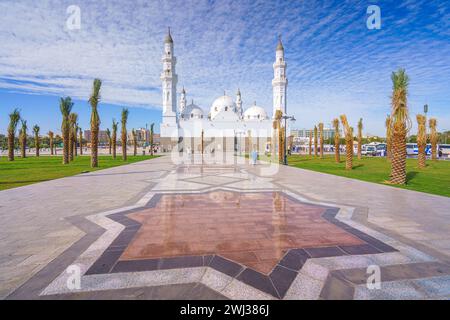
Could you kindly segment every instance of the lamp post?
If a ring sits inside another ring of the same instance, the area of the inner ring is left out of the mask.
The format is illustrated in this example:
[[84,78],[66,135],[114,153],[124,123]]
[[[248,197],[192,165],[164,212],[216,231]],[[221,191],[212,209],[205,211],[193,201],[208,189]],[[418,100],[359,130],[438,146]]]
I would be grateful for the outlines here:
[[424,107],[424,111],[425,117],[428,111],[428,104],[425,104]]
[[284,165],[288,165],[287,156],[287,142],[286,144],[287,137],[287,121],[288,119],[293,122],[297,121],[296,120],[294,116],[282,116],[282,119],[284,119],[284,125],[285,123],[284,130],[284,139],[285,137],[284,146],[284,156],[283,163]]

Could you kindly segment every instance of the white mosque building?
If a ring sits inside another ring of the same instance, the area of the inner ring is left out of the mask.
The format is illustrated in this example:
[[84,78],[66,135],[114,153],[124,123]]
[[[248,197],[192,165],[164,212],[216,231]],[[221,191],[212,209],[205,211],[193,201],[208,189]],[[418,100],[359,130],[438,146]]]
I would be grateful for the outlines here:
[[272,81],[273,93],[273,111],[271,115],[267,114],[264,108],[254,104],[245,109],[239,88],[234,99],[226,94],[215,99],[208,111],[193,103],[194,99],[188,105],[186,90],[182,88],[177,108],[177,89],[178,77],[176,73],[176,64],[177,60],[174,54],[174,43],[169,29],[164,41],[163,70],[161,75],[163,99],[163,107],[162,122],[160,126],[161,140],[161,148],[165,151],[170,151],[177,147],[179,151],[196,153],[202,150],[206,153],[213,152],[248,151],[252,148],[262,152],[270,150],[272,137],[274,133],[273,126],[273,120],[276,110],[280,110],[286,115],[286,97],[288,81],[286,75],[286,65],[283,45],[280,39],[276,48],[275,61],[273,65],[274,77]]

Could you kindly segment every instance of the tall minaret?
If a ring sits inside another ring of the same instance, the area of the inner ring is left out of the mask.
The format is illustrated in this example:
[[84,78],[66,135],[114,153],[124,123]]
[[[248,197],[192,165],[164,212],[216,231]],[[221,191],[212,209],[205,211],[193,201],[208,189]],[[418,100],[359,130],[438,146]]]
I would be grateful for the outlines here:
[[184,86],[183,89],[181,93],[180,102],[180,108],[179,113],[182,114],[185,110],[187,101],[186,103],[186,92]]
[[240,89],[238,89],[237,96],[236,95],[236,100],[237,112],[240,118],[242,118],[243,113],[242,106],[242,102]]
[[165,39],[164,44],[164,54],[162,59],[163,65],[163,71],[161,75],[163,98],[163,123],[169,125],[176,124],[177,120],[176,107],[177,102],[176,99],[176,94],[177,76],[175,68],[176,64],[176,59],[174,56],[174,46],[172,36],[171,38],[170,27],[168,33]]
[[273,117],[275,117],[276,110],[281,110],[285,116],[286,112],[286,100],[288,79],[286,77],[286,71],[287,65],[284,59],[284,49],[280,36],[276,50],[276,60],[273,65],[274,73],[274,79],[272,80],[273,92]]

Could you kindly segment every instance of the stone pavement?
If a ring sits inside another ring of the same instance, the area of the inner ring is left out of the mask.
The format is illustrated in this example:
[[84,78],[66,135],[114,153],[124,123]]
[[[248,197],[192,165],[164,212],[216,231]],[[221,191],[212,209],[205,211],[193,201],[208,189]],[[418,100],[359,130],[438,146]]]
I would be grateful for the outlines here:
[[[269,167],[265,164],[250,166],[246,164],[175,165],[168,156],[129,165],[32,185],[0,192],[0,297],[12,299],[26,298],[57,299],[99,299],[103,298],[174,299],[185,297],[195,299],[249,298],[254,299],[402,299],[450,298],[450,247],[450,198],[436,196],[283,166]],[[380,266],[382,284],[380,289],[367,289],[367,266]],[[66,267],[76,265],[81,271],[81,289],[68,289]]]

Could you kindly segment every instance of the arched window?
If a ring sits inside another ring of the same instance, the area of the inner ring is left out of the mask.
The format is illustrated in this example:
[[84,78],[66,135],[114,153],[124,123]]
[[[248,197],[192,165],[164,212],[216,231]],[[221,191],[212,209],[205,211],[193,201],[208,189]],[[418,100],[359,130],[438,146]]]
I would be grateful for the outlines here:
[[258,114],[257,118],[260,119],[260,114]]
[[192,114],[191,112],[191,118],[195,117],[194,116],[193,112]]
[[226,111],[228,111],[228,107],[226,105],[225,110]]

